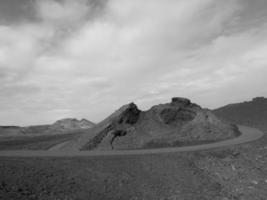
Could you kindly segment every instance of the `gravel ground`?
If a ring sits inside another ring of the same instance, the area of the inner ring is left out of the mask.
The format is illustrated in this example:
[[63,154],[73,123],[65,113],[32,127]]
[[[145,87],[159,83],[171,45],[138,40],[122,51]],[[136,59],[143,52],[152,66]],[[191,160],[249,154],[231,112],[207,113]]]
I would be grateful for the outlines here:
[[139,200],[237,200],[267,200],[267,138],[265,135],[261,140],[251,143],[229,148],[222,148],[217,150],[185,153],[177,153],[157,155],[151,155],[114,157],[50,158],[1,158],[0,167],[1,174],[0,179],[0,199],[7,200],[16,199],[27,200],[35,199],[42,200],[86,200],[90,199],[95,200],[101,199],[116,200],[122,199]]
[[92,158],[41,158],[43,159],[31,158],[26,159],[18,158],[7,158],[1,160],[0,168],[1,172],[0,191],[0,199],[41,199],[45,200],[54,199],[117,199],[154,199],[218,199],[217,196],[222,191],[222,186],[205,175],[204,170],[199,170],[187,155],[165,155],[143,156],[112,157]]
[[267,200],[267,134],[260,139],[254,142],[231,147],[226,147],[218,149],[194,152],[186,152],[149,155],[107,156],[97,157],[33,158],[0,158],[0,199],[7,200],[88,200],[120,200],[219,200]]

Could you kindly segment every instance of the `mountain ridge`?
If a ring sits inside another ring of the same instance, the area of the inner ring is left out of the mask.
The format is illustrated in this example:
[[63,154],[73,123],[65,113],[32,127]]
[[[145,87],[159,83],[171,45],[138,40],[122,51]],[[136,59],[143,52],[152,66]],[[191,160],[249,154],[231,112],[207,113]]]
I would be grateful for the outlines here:
[[260,128],[262,130],[266,132],[267,130],[267,98],[263,97],[255,97],[250,101],[246,101],[239,103],[229,104],[225,106],[212,110],[213,113],[222,119],[226,121],[243,125],[251,126],[256,128]]
[[71,141],[62,148],[64,149],[87,150],[100,150],[123,149],[150,148],[165,146],[177,146],[192,142],[209,142],[227,139],[237,136],[237,129],[233,125],[227,124],[218,119],[213,113],[206,109],[202,109],[199,105],[192,103],[189,99],[178,97],[173,97],[170,103],[161,104],[153,106],[148,111],[142,111],[133,103],[126,104],[118,109],[108,117],[99,123],[88,132],[78,139]]
[[45,135],[64,134],[69,133],[72,131],[82,129],[88,129],[92,128],[95,124],[92,122],[88,120],[84,119],[79,120],[75,118],[66,118],[58,120],[52,124],[48,125],[36,125],[23,127],[19,126],[0,126],[0,136],[24,136],[31,135],[29,136],[41,135]]

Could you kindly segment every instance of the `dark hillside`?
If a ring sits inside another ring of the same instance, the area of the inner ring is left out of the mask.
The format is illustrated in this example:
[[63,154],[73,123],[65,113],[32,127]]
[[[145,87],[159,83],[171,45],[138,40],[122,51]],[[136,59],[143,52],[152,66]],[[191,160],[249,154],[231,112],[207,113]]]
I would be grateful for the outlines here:
[[227,139],[234,137],[238,134],[234,126],[223,122],[210,112],[193,103],[188,99],[176,97],[169,103],[156,105],[146,111],[142,111],[133,103],[128,104],[123,106],[93,128],[86,134],[75,140],[59,148],[66,149],[79,150],[95,150],[127,149],[148,148],[153,148],[171,146],[183,146],[189,144],[200,144]]
[[251,101],[240,103],[232,104],[213,110],[213,114],[214,113],[219,117],[232,123],[233,123],[250,126],[258,128],[266,132],[267,130],[267,98],[262,97],[258,97],[256,98],[255,98]]

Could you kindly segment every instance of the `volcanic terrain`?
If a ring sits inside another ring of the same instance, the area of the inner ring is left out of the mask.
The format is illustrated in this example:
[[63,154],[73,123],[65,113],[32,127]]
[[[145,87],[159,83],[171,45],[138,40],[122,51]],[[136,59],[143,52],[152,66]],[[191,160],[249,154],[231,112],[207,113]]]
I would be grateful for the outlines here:
[[[248,143],[200,151],[157,154],[108,156],[60,157],[0,157],[0,199],[9,200],[13,199],[30,200],[72,200],[103,199],[156,200],[257,200],[265,200],[267,196],[267,138],[266,134],[259,140]],[[182,99],[173,99],[172,103],[156,106],[147,111],[141,111],[133,104],[124,106],[92,129],[85,129],[84,133],[75,139],[67,140],[72,142],[79,148],[81,144],[86,144],[103,131],[107,131],[102,139],[98,137],[100,142],[93,149],[100,148],[100,145],[104,145],[103,141],[108,139],[107,135],[116,130],[127,130],[125,136],[137,130],[147,130],[145,126],[141,126],[146,118],[151,123],[160,123],[165,126],[169,126],[179,120],[185,122],[182,127],[192,123],[196,119],[184,120],[177,118],[178,112],[168,119],[169,124],[160,117],[161,109],[169,108],[173,110]],[[224,123],[208,111],[202,109],[198,106],[185,103],[182,107],[193,107],[199,115],[207,113],[219,124],[228,127],[233,127]],[[256,110],[253,105],[251,112],[247,117],[249,122],[253,120],[251,116],[255,115],[252,110]],[[262,117],[259,126],[265,127],[267,118]],[[203,124],[212,124],[218,129],[213,120],[209,123],[204,116]],[[240,121],[244,116],[236,112],[236,120]],[[180,130],[171,134],[180,134],[182,129],[169,128],[168,130]],[[122,137],[115,137],[113,147],[117,148],[116,139],[124,139]],[[226,117],[232,117],[226,113],[220,113]],[[83,143],[78,141],[86,139]],[[232,113],[230,108],[228,113]],[[133,115],[126,114],[133,113]]]
[[170,103],[157,105],[146,111],[142,111],[133,103],[128,104],[123,106],[101,122],[77,139],[71,141],[60,147],[63,150],[94,150],[129,149],[152,148],[178,146],[182,146],[205,143],[223,140],[235,137],[239,134],[237,127],[223,122],[210,112],[193,103],[189,99],[174,97]]
[[255,127],[260,129],[264,131],[267,131],[267,98],[261,97],[256,97],[249,101],[244,102],[240,103],[230,104],[220,108],[213,110],[213,113],[217,115],[219,117],[229,122]]
[[70,133],[70,131],[82,129],[87,129],[92,128],[95,124],[85,119],[79,120],[78,120],[74,118],[64,118],[66,119],[61,119],[50,125],[40,125],[23,127],[17,126],[0,126],[0,136],[34,136],[53,135]]

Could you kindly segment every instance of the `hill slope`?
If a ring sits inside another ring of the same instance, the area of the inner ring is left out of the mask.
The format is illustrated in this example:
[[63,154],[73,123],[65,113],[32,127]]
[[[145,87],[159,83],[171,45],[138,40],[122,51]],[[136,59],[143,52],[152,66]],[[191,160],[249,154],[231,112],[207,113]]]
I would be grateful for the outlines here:
[[146,111],[142,111],[133,103],[128,104],[123,106],[107,118],[90,130],[90,133],[84,135],[78,139],[70,142],[63,147],[63,149],[70,149],[91,150],[96,149],[101,150],[120,149],[152,148],[170,146],[182,146],[192,144],[196,144],[227,139],[230,138],[235,137],[238,132],[235,126],[224,123],[209,111],[203,109],[199,106],[190,102],[190,100],[182,98],[173,98],[171,103],[157,105]]
[[62,134],[71,133],[72,131],[76,131],[80,129],[89,129],[93,127],[94,125],[95,124],[85,119],[79,120],[70,118],[66,118],[66,119],[59,120],[54,123],[50,125],[41,125],[24,127],[14,126],[0,126],[0,136],[25,136],[29,135],[32,136],[37,135],[35,136],[44,135],[51,135]]
[[250,126],[254,127],[259,128],[264,131],[267,131],[267,98],[262,97],[258,97],[253,99],[252,100],[252,101],[240,103],[232,104],[213,110],[213,113],[219,117],[230,122],[238,124]]

